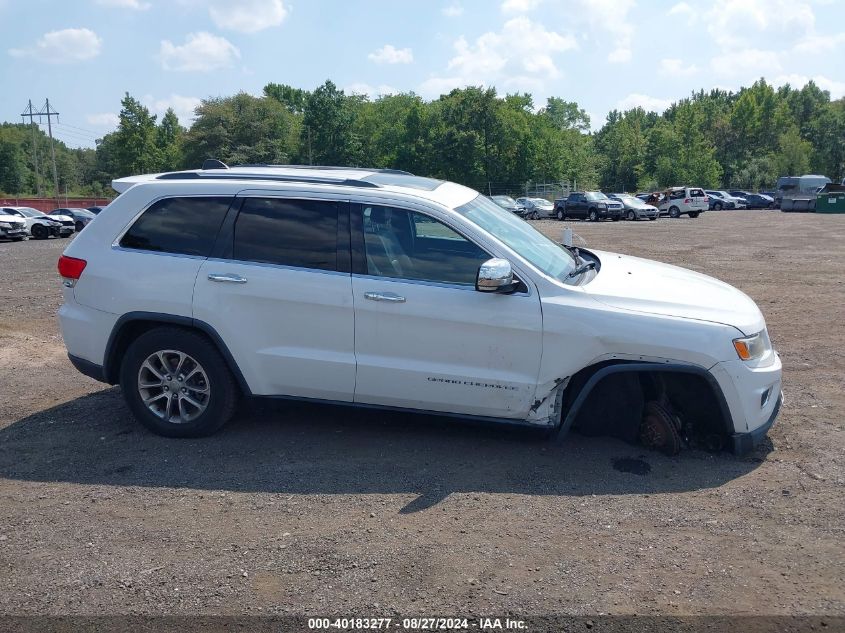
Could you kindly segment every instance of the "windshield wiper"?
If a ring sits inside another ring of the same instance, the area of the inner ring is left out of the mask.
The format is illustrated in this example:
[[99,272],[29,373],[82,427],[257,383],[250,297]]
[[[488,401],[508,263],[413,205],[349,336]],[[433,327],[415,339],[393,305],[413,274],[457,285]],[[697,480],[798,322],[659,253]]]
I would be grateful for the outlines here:
[[586,272],[591,269],[595,269],[596,265],[594,261],[589,261],[582,266],[577,268],[568,274],[567,278],[572,278],[582,274]]

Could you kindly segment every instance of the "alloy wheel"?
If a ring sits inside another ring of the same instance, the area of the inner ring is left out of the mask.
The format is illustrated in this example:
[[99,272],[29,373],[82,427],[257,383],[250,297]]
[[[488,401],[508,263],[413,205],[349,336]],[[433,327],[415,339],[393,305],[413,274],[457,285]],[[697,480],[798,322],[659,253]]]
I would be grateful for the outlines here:
[[207,409],[210,396],[210,384],[204,368],[192,357],[177,350],[160,350],[148,356],[139,369],[137,381],[138,391],[145,406],[157,417],[174,424],[183,424],[193,421]]

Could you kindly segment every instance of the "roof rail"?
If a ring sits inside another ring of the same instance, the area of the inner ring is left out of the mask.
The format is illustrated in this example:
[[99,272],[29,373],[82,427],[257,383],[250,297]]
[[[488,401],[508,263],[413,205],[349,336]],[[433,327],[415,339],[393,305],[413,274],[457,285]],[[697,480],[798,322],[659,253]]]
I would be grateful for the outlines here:
[[299,169],[306,170],[320,170],[359,171],[363,171],[375,173],[388,173],[414,176],[411,172],[401,170],[386,168],[353,167],[345,166],[300,165],[275,164],[258,163],[253,163],[249,164],[241,164],[231,166],[233,167],[251,167],[274,168]]
[[379,188],[378,184],[363,180],[301,176],[290,175],[219,173],[202,173],[194,171],[183,171],[181,172],[171,172],[159,175],[155,179],[160,180],[244,180],[267,181],[333,185],[367,188]]
[[202,170],[223,169],[228,169],[228,166],[223,162],[216,159],[205,159],[202,165]]

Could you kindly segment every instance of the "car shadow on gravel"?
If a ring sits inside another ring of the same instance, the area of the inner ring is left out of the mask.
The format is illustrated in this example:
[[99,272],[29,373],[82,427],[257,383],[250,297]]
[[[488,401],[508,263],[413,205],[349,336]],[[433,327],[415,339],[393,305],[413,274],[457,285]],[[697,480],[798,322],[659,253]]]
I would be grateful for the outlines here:
[[250,405],[215,437],[185,440],[169,439],[150,434],[132,419],[117,388],[97,392],[21,419],[0,430],[0,477],[15,480],[125,486],[192,488],[202,490],[304,494],[417,494],[400,512],[409,513],[430,508],[453,492],[479,492],[569,496],[671,493],[716,487],[751,472],[765,458],[766,448],[744,458],[690,450],[672,459],[614,439],[570,436],[564,444],[552,444],[524,430],[466,423],[449,418],[290,402]]

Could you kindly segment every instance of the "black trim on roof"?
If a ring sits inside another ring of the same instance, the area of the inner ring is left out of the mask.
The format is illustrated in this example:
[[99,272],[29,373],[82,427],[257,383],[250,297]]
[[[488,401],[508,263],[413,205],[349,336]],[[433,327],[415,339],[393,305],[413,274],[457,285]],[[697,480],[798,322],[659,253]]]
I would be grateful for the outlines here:
[[285,182],[332,185],[366,188],[379,188],[378,184],[364,180],[311,177],[306,176],[262,174],[214,173],[214,170],[209,170],[213,173],[187,172],[172,172],[159,175],[155,179],[162,180],[241,180]]

